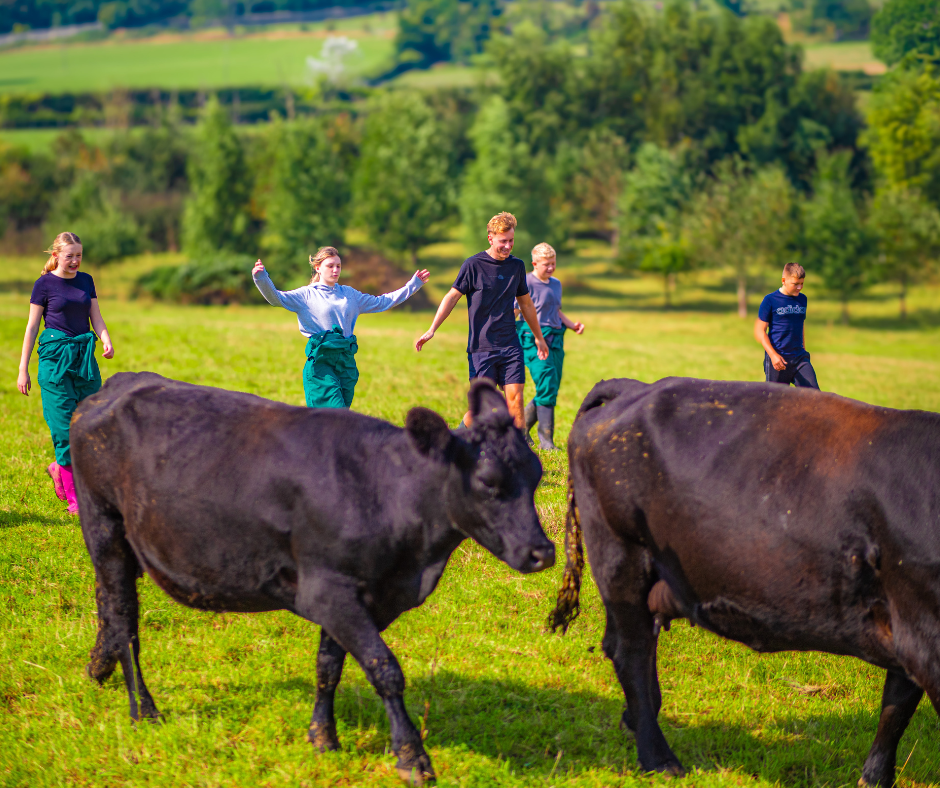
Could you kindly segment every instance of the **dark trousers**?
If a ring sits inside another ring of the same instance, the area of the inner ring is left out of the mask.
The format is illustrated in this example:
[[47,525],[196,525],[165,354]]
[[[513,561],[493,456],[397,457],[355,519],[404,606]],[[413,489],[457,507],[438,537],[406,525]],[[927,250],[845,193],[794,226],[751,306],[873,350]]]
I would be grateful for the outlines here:
[[786,359],[787,365],[784,370],[779,371],[774,368],[767,353],[765,351],[764,369],[767,382],[780,383],[786,385],[793,384],[798,387],[803,387],[819,389],[814,369],[811,363],[809,354],[795,359]]

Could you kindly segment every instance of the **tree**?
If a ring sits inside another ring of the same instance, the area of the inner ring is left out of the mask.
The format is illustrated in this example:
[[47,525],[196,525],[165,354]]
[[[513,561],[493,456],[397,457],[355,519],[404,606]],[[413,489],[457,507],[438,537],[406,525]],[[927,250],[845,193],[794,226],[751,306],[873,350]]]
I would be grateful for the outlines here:
[[269,141],[273,151],[269,192],[266,204],[266,224],[261,243],[275,265],[279,264],[291,270],[307,270],[308,256],[324,245],[339,246],[343,243],[350,192],[350,175],[342,140],[330,134],[331,128],[321,119],[304,119],[274,125]]
[[254,251],[256,229],[249,208],[252,189],[252,177],[246,162],[244,150],[227,114],[214,96],[207,104],[193,137],[193,146],[187,165],[187,172],[191,190],[184,207],[183,226],[183,248],[190,257],[211,257],[223,251],[244,253]]
[[869,215],[869,222],[878,242],[879,256],[877,270],[880,279],[899,284],[900,318],[907,319],[906,299],[909,285],[925,280],[935,269],[937,260],[940,255],[940,212],[913,191],[880,191],[874,198]]
[[691,260],[682,237],[682,216],[691,196],[691,180],[673,154],[648,142],[638,152],[635,166],[624,178],[624,189],[620,202],[621,219],[618,254],[619,261],[628,267],[660,273],[663,277],[666,306],[670,304],[670,285],[678,273],[688,270]]
[[412,68],[427,68],[435,63],[454,60],[465,62],[473,55],[482,51],[485,44],[498,24],[503,11],[501,0],[409,0],[399,13],[399,26],[395,40],[395,49],[399,64]]
[[803,203],[803,235],[804,261],[808,269],[819,272],[826,288],[839,297],[842,305],[842,322],[847,323],[849,319],[849,302],[869,282],[871,234],[865,228],[851,189],[849,177],[849,157],[845,152],[831,155],[821,154],[813,184],[814,193],[811,199]]
[[747,286],[749,277],[765,270],[771,262],[778,262],[794,237],[796,228],[793,215],[794,199],[793,189],[780,165],[773,165],[751,172],[741,160],[730,159],[722,162],[715,168],[715,176],[703,191],[696,195],[691,204],[686,221],[687,235],[694,261],[716,265],[732,265],[737,279],[737,313],[742,318],[747,317]]
[[934,0],[889,0],[874,17],[871,28],[872,49],[875,56],[891,67],[907,57],[921,56],[935,60],[940,59],[940,5]]
[[418,249],[432,239],[432,228],[451,217],[454,212],[453,181],[448,147],[441,143],[447,138],[433,112],[420,95],[415,93],[392,92],[381,95],[368,115],[359,164],[354,183],[354,201],[357,219],[379,246],[397,252],[408,252],[416,265]]
[[878,86],[872,98],[868,116],[869,128],[864,137],[877,171],[890,190],[915,190],[921,193],[936,206],[940,207],[940,79],[936,70],[929,66],[919,72],[899,70],[887,76]]
[[515,137],[508,106],[501,96],[493,96],[481,107],[470,133],[476,157],[466,168],[460,200],[462,220],[467,233],[467,248],[477,252],[485,238],[485,226],[492,216],[502,211],[509,211],[515,215],[519,223],[515,234],[517,254],[525,255],[537,242],[546,241],[558,246],[567,235],[568,228],[559,226],[552,221],[551,195],[545,160],[535,157],[526,143]]

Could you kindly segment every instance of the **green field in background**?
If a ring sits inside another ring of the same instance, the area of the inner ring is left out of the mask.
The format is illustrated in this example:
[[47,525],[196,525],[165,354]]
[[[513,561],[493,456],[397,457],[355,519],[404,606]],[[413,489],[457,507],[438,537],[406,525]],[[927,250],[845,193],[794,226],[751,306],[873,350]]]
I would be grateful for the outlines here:
[[[142,667],[165,723],[131,725],[120,670],[100,689],[83,676],[96,628],[93,575],[77,522],[66,516],[42,470],[53,456],[36,389],[28,399],[14,389],[30,288],[44,260],[27,260],[0,260],[0,530],[0,784],[14,786],[385,786],[399,788],[384,709],[357,666],[349,660],[336,699],[341,752],[316,756],[304,739],[315,693],[316,628],[291,614],[221,615],[192,611],[171,601],[147,579],[140,581]],[[679,621],[659,642],[663,731],[692,775],[680,782],[638,772],[633,741],[617,728],[624,698],[602,650],[603,612],[593,581],[586,575],[582,614],[566,637],[548,636],[543,628],[560,580],[561,567],[523,578],[468,541],[456,552],[435,594],[423,607],[402,617],[385,634],[407,677],[406,703],[414,720],[426,722],[428,748],[442,787],[543,786],[854,786],[875,733],[883,672],[856,660],[817,654],[758,655]],[[566,286],[565,312],[587,324],[584,336],[566,336],[566,367],[558,409],[559,441],[564,444],[579,401],[599,378],[625,376],[651,381],[669,375],[760,380],[762,352],[751,336],[753,310],[772,278],[752,293],[750,319],[734,316],[734,280],[727,272],[707,272],[680,280],[675,309],[664,311],[659,278],[626,276],[611,269],[605,249],[598,244],[561,259],[558,274]],[[105,377],[123,370],[150,370],[183,380],[255,393],[301,405],[304,341],[291,314],[271,307],[181,307],[126,299],[133,278],[155,265],[180,259],[162,255],[91,269],[117,352],[113,361],[98,360]],[[893,292],[880,289],[853,306],[853,325],[838,324],[838,304],[823,299],[810,271],[807,340],[823,388],[880,404],[940,411],[940,289],[919,287],[910,297],[911,321],[900,323]],[[361,318],[357,325],[361,377],[353,409],[400,423],[412,405],[432,406],[455,425],[466,405],[466,310],[460,307],[420,355],[410,345],[431,321],[431,313],[394,312]],[[902,788],[940,785],[940,725],[925,699],[899,747]],[[563,454],[541,454],[546,473],[536,499],[546,532],[561,546],[567,465]],[[435,298],[447,290],[459,261],[454,243],[425,249]]]
[[853,71],[864,71],[870,74],[880,74],[885,72],[886,68],[884,64],[876,59],[872,53],[870,41],[850,41],[846,42],[808,44],[804,46],[805,57],[804,64],[807,69],[830,67],[836,70]]
[[187,34],[163,41],[161,37],[122,40],[114,38],[99,43],[32,46],[0,51],[0,92],[31,93],[54,93],[110,90],[116,88],[173,88],[210,89],[231,86],[302,86],[307,82],[306,57],[319,57],[323,42],[328,35],[344,35],[356,40],[360,52],[347,60],[351,75],[370,74],[383,68],[392,57],[393,15],[383,14],[309,25],[306,34],[297,26],[289,29],[207,39],[204,33]]

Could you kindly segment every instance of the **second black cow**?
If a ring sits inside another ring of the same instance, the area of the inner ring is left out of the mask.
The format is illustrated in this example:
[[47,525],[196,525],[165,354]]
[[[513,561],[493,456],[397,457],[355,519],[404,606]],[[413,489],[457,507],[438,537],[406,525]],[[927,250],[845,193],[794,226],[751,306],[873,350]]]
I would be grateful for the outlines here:
[[612,660],[628,704],[622,722],[636,734],[638,760],[644,769],[678,773],[682,771],[656,720],[662,701],[656,666],[657,634],[672,618],[682,618],[760,651],[811,650],[854,656],[887,670],[878,732],[862,771],[862,784],[893,786],[897,745],[925,690],[940,713],[940,415],[875,407],[833,395],[770,384],[666,379],[652,385],[629,379],[599,383],[583,402],[569,438],[570,494],[567,533],[568,567],[551,625],[566,628],[577,613],[582,558],[581,531],[607,614],[603,651]]
[[403,704],[404,675],[379,633],[404,612],[421,604],[436,587],[451,553],[468,535],[521,573],[540,571],[554,564],[554,547],[540,528],[533,497],[541,475],[540,463],[512,422],[503,399],[490,383],[476,381],[468,394],[474,425],[466,440],[453,435],[439,415],[419,407],[408,412],[405,429],[349,411],[297,408],[247,395],[177,382],[149,373],[117,375],[78,408],[71,426],[71,441],[83,535],[95,568],[99,629],[87,672],[101,683],[121,662],[134,718],[159,715],[143,680],[139,662],[137,578],[145,572],[178,603],[205,610],[250,612],[286,609],[322,626],[317,665],[317,693],[308,738],[320,751],[339,748],[332,704],[347,652],[356,659],[386,706],[399,774],[416,784],[434,776],[428,756]]

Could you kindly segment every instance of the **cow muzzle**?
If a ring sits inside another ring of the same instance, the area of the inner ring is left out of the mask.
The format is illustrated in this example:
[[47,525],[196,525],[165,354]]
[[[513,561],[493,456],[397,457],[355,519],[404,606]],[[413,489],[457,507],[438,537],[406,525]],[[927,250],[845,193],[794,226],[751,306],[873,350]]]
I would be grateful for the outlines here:
[[539,572],[553,566],[555,562],[555,546],[545,537],[533,544],[525,545],[514,551],[507,562],[512,568],[524,574]]

